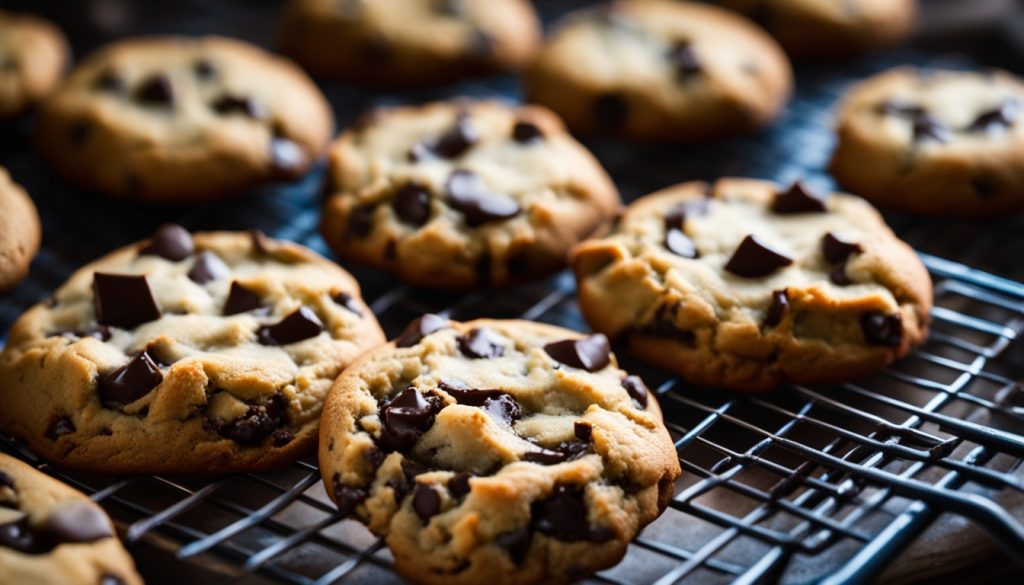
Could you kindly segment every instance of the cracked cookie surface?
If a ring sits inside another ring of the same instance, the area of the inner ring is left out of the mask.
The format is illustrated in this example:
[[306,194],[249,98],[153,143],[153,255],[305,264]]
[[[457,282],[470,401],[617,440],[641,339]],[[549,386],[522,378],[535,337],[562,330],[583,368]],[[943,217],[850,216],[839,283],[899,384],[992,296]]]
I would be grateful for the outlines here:
[[696,141],[722,138],[752,131],[775,119],[788,97],[792,83],[791,67],[781,48],[763,30],[730,11],[701,4],[663,0],[638,0],[608,3],[569,14],[556,27],[525,76],[526,94],[530,101],[545,105],[560,115],[573,132],[611,134],[638,140],[663,141]]
[[837,193],[826,198],[797,183],[785,189],[766,181],[724,178],[711,185],[695,182],[678,185],[639,199],[628,208],[615,232],[605,238],[584,242],[573,251],[571,262],[577,277],[581,310],[592,327],[623,343],[635,356],[681,375],[693,383],[753,391],[768,390],[786,381],[794,383],[840,382],[879,369],[908,352],[925,339],[932,296],[930,277],[913,250],[893,234],[876,210],[859,198]]
[[28,274],[30,264],[38,251],[41,239],[41,231],[40,220],[35,205],[21,186],[13,181],[5,168],[0,167],[0,292],[12,288]]
[[619,561],[635,534],[664,510],[671,498],[681,468],[655,399],[640,379],[619,369],[603,335],[586,336],[557,327],[524,321],[479,320],[460,324],[432,314],[413,322],[398,339],[363,356],[340,376],[325,404],[320,443],[320,466],[328,492],[344,513],[353,514],[388,542],[400,574],[416,583],[567,583]]
[[46,302],[33,307],[15,322],[0,360],[0,428],[25,440],[35,452],[62,466],[103,473],[210,473],[264,468],[284,464],[309,451],[315,443],[322,402],[338,373],[359,354],[385,340],[374,316],[362,301],[356,280],[339,267],[301,246],[267,238],[260,233],[224,232],[191,234],[176,225],[163,226],[150,240],[122,248],[80,269]]
[[519,69],[533,56],[540,42],[540,25],[531,3],[525,0],[293,0],[287,6],[282,27],[281,48],[314,75],[382,86],[401,87],[439,85],[465,77]]
[[505,286],[541,277],[563,268],[569,248],[605,226],[621,206],[613,183],[593,156],[567,133],[558,118],[544,108],[511,106],[494,101],[461,101],[377,110],[368,114],[332,144],[321,233],[340,257],[385,269],[414,284],[446,288]]
[[69,50],[63,33],[50,22],[33,15],[0,10],[0,121],[9,120],[23,113],[43,99],[59,82],[69,59]]
[[814,60],[847,57],[898,44],[906,40],[912,33],[916,19],[916,0],[844,0],[840,2],[813,0],[721,0],[724,6],[738,11],[765,27],[794,58]]
[[202,201],[227,196],[268,181],[294,179],[304,174],[322,153],[333,131],[333,116],[327,102],[313,82],[296,65],[242,41],[220,38],[150,37],[116,42],[87,57],[40,109],[36,139],[42,153],[54,168],[78,186],[114,196],[168,202]]
[[1024,81],[1004,71],[970,72],[901,68],[872,77],[850,90],[839,110],[837,123],[838,141],[829,170],[845,188],[883,207],[916,213],[963,217],[987,217],[1024,209],[1024,120],[1020,119],[1024,101]]
[[80,585],[142,585],[142,578],[136,573],[132,559],[115,536],[114,527],[102,509],[83,494],[10,456],[0,452],[0,573],[5,583]]

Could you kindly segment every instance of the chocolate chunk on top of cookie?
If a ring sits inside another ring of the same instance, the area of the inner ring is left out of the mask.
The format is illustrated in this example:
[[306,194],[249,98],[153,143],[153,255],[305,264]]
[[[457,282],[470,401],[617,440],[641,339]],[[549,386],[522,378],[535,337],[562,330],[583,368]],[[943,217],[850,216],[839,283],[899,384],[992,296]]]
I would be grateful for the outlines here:
[[[38,453],[60,465],[107,473],[197,473],[261,468],[288,462],[313,445],[322,401],[336,375],[362,351],[384,341],[378,323],[359,296],[359,287],[347,272],[301,246],[272,240],[258,233],[232,232],[191,234],[179,226],[165,224],[149,240],[119,250],[79,270],[55,294],[51,303],[32,308],[15,323],[0,361],[0,374],[13,382],[0,391],[0,429],[23,439]],[[31,387],[34,401],[23,399]]]
[[[339,377],[325,405],[320,442],[320,463],[326,489],[343,513],[361,519],[393,549],[398,573],[422,583],[536,582],[565,583],[618,562],[630,540],[666,507],[681,470],[656,400],[641,380],[619,369],[604,334],[584,335],[556,327],[523,321],[478,320],[461,324],[433,314],[415,320],[395,342],[370,352]],[[433,534],[450,534],[455,538],[434,538]]]
[[[694,383],[746,390],[769,390],[784,382],[805,383],[844,381],[879,368],[904,355],[924,340],[932,301],[931,283],[926,270],[911,249],[891,232],[877,212],[860,199],[840,194],[826,196],[799,182],[785,187],[762,181],[724,178],[711,186],[698,182],[679,185],[637,200],[628,209],[614,232],[604,239],[587,241],[575,248],[571,259],[578,281],[581,309],[591,326],[620,341],[637,356],[683,376]],[[689,242],[680,254],[678,238]]]
[[343,134],[331,147],[322,232],[329,245],[339,256],[395,272],[402,279],[418,285],[449,288],[504,286],[542,277],[563,267],[567,249],[610,222],[620,205],[615,187],[595,158],[567,134],[557,117],[545,109],[531,106],[512,106],[494,101],[456,101],[372,111]]

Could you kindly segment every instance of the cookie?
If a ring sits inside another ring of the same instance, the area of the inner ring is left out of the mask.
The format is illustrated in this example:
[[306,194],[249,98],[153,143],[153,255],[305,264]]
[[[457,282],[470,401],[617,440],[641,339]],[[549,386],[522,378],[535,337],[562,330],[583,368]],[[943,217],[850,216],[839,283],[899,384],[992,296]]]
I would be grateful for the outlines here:
[[722,4],[738,11],[755,20],[769,31],[793,58],[818,60],[853,56],[882,48],[898,45],[908,39],[913,30],[916,19],[916,0],[844,0],[840,2],[811,0],[722,0]]
[[81,187],[114,196],[165,202],[193,202],[221,198],[272,180],[291,180],[302,176],[322,153],[333,132],[333,118],[328,103],[313,82],[293,64],[246,43],[225,38],[152,37],[122,41],[106,47],[84,60],[40,109],[36,139],[42,155],[63,177]]
[[656,401],[641,379],[620,370],[603,334],[585,336],[565,329],[526,321],[479,320],[460,324],[429,313],[411,324],[398,339],[361,357],[339,377],[325,404],[320,441],[320,465],[327,491],[345,515],[353,514],[384,539],[394,556],[396,571],[414,583],[453,585],[487,583],[568,583],[619,561],[636,533],[666,509],[681,469]]
[[0,451],[0,573],[5,583],[80,585],[142,585],[142,580],[135,570],[133,561],[116,537],[113,525],[102,509],[83,494]]
[[7,121],[21,114],[41,101],[59,82],[69,59],[69,49],[63,33],[50,22],[32,15],[0,10],[0,122]]
[[558,26],[524,76],[528,100],[547,106],[560,115],[573,132],[612,134],[644,141],[702,141],[747,133],[765,125],[778,115],[791,90],[792,72],[786,57],[775,41],[753,24],[731,12],[711,6],[665,0],[638,0],[611,3],[569,14]]
[[291,243],[272,240],[258,232],[216,232],[191,235],[180,226],[166,225],[149,240],[122,248],[78,270],[48,301],[32,308],[14,323],[0,361],[0,429],[24,440],[36,453],[61,466],[101,473],[215,473],[266,468],[284,464],[310,451],[315,443],[323,400],[339,372],[360,353],[385,341],[374,316],[360,298],[359,286],[348,273],[309,250]]
[[322,232],[329,245],[341,257],[394,272],[405,281],[422,286],[466,289],[483,286],[505,286],[547,275],[564,267],[568,248],[604,226],[620,207],[617,190],[593,156],[567,134],[558,118],[544,108],[511,106],[494,101],[461,101],[377,110],[360,120],[331,146]]
[[35,205],[23,189],[11,179],[6,169],[0,166],[0,292],[12,288],[28,274],[30,264],[39,249],[41,237],[40,221]]
[[786,382],[802,384],[844,381],[882,368],[920,344],[926,336],[932,297],[930,277],[913,250],[894,235],[877,212],[860,198],[839,194],[823,197],[798,182],[784,189],[764,180],[722,179],[712,185],[696,182],[678,185],[637,200],[628,208],[615,232],[606,238],[582,243],[572,254],[582,312],[590,325],[621,343],[635,356],[678,374],[692,383],[748,391],[766,391]]
[[526,64],[535,53],[540,43],[540,25],[531,3],[524,0],[293,0],[286,7],[281,37],[281,48],[314,75],[379,86],[408,87],[444,84],[466,77],[515,70]]
[[885,208],[917,213],[961,217],[988,217],[1024,209],[1024,121],[1019,114],[1024,103],[1024,81],[1008,73],[996,70],[988,73],[922,70],[902,68],[874,76],[850,90],[838,112],[838,143],[829,169],[843,187]]

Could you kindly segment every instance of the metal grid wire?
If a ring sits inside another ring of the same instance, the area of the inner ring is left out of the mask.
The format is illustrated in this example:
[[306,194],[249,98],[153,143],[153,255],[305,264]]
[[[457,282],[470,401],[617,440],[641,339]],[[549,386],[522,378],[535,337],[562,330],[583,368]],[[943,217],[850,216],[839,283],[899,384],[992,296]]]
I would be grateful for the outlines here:
[[[886,216],[897,232],[921,251],[935,281],[932,338],[912,356],[878,374],[849,384],[818,387],[788,387],[769,395],[748,397],[691,387],[627,358],[623,364],[656,388],[685,473],[669,510],[634,541],[623,563],[591,579],[603,583],[858,582],[877,575],[942,513],[955,513],[984,529],[1018,566],[1024,567],[1024,529],[999,505],[1024,491],[1019,467],[1024,451],[1024,366],[1024,285],[967,266],[1024,281],[1024,219],[1011,217],[983,224]],[[313,457],[278,471],[207,478],[153,476],[114,478],[65,472],[45,463],[11,439],[0,434],[0,447],[91,494],[126,530],[125,538],[134,553],[149,545],[179,559],[169,580],[166,559],[152,566],[140,560],[141,569],[152,581],[181,582],[179,574],[200,566],[216,575],[242,575],[241,580],[304,584],[349,583],[398,583],[387,549],[357,522],[341,519],[322,489]],[[27,282],[0,301],[0,333],[28,306],[44,298],[77,267],[110,250],[148,235],[161,221],[176,221],[193,230],[258,228],[329,254],[316,232],[322,167],[298,184],[265,189],[244,199],[189,208],[147,206],[70,191],[43,167],[29,149],[28,124],[0,135],[0,161],[29,189],[41,211],[46,242]],[[628,146],[612,141],[587,142],[616,180],[626,200],[682,180],[734,175],[764,177],[786,182],[800,177],[822,190],[835,187],[823,170],[831,146],[830,107],[852,81],[902,62],[970,67],[972,63],[910,49],[833,68],[800,68],[797,93],[779,124],[752,137],[706,146]],[[584,330],[569,273],[511,290],[464,294],[429,292],[399,285],[390,277],[350,265],[385,330],[392,336],[421,312],[439,312],[460,320],[481,317],[532,319]],[[222,32],[270,45],[273,2],[181,0],[170,14],[156,10],[130,32]],[[498,78],[410,95],[381,94],[330,84],[324,86],[341,126],[372,105],[433,99],[459,94],[518,96],[514,78]],[[577,0],[550,0],[540,5],[546,20],[582,3]],[[76,49],[89,48],[109,39],[83,33],[72,39]],[[60,24],[75,28],[73,16]]]

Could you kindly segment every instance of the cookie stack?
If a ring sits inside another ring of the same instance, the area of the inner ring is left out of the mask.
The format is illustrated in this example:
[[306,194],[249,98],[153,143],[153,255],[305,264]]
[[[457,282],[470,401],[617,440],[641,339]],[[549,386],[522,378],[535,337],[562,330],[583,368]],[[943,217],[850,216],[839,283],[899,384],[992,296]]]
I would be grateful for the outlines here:
[[[68,49],[57,28],[35,17],[0,13],[0,118],[7,120],[33,109],[37,152],[62,179],[82,190],[154,204],[199,204],[304,177],[326,157],[321,235],[338,259],[384,271],[412,287],[468,291],[516,287],[572,267],[582,315],[596,332],[588,335],[534,322],[422,315],[389,342],[352,274],[304,246],[249,231],[191,232],[173,223],[82,267],[12,325],[0,361],[0,428],[55,465],[103,474],[209,474],[278,468],[317,450],[325,487],[343,515],[357,518],[387,542],[402,576],[417,583],[567,583],[619,562],[631,540],[671,504],[681,467],[654,392],[620,365],[613,347],[699,386],[762,393],[786,384],[840,383],[887,366],[926,340],[933,292],[926,268],[869,203],[850,195],[742,178],[684,182],[623,205],[612,177],[574,135],[610,137],[625,152],[632,142],[705,142],[757,133],[782,115],[794,82],[790,59],[832,59],[890,46],[908,37],[914,20],[914,2],[843,2],[843,8],[798,2],[721,2],[729,8],[666,0],[622,0],[568,13],[543,40],[537,15],[526,0],[292,0],[283,11],[279,48],[295,62],[241,41],[216,36],[122,39],[87,56],[62,80]],[[882,206],[922,213],[991,215],[1024,208],[1018,116],[1024,85],[1010,74],[900,70],[867,80],[844,100],[831,170],[842,185]],[[80,495],[0,455],[0,571],[26,580],[118,584],[141,582],[106,518]],[[521,71],[527,104],[467,98],[374,108],[333,140],[335,113],[311,76],[390,90],[443,85],[469,77]],[[39,218],[27,194],[0,168],[0,290],[18,284],[40,245]]]

